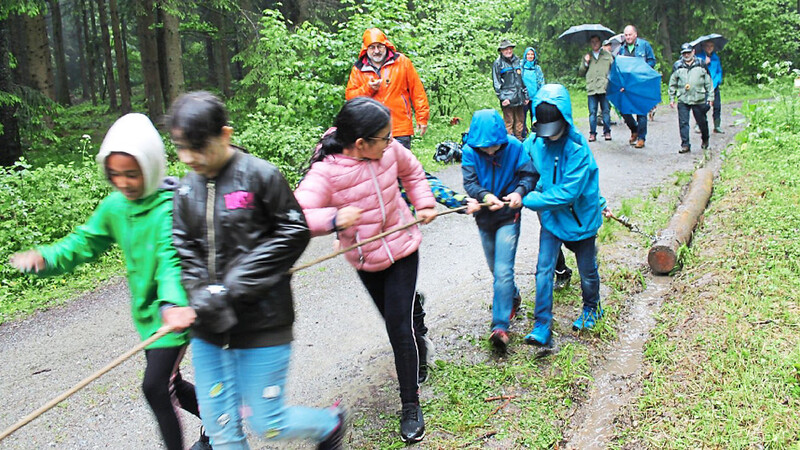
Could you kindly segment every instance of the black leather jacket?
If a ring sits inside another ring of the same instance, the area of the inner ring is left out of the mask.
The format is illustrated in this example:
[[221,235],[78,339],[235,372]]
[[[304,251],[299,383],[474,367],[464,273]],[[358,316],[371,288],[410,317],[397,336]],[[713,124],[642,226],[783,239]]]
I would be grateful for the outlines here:
[[216,345],[237,348],[252,348],[286,344],[291,341],[294,316],[289,270],[307,246],[310,235],[303,213],[286,181],[276,167],[265,161],[237,150],[215,179],[208,179],[194,172],[185,176],[174,198],[174,243],[182,263],[182,283],[198,318],[192,328],[193,335]]

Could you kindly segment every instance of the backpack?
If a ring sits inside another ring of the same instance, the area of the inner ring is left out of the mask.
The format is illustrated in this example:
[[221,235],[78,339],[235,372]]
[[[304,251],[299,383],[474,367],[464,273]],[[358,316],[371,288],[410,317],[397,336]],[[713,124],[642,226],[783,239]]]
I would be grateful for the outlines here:
[[437,145],[436,150],[433,156],[434,161],[445,163],[457,162],[461,162],[462,156],[461,144],[451,141],[446,141]]

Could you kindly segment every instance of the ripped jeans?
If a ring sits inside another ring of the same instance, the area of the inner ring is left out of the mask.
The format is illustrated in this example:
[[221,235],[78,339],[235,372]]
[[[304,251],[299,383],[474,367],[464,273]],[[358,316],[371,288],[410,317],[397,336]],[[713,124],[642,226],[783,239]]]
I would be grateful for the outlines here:
[[268,440],[307,439],[320,443],[338,426],[338,418],[334,409],[320,409],[296,406],[289,407],[284,404],[285,395],[284,391],[291,353],[291,344],[269,347],[241,349],[224,349],[198,338],[192,338],[192,360],[195,371],[195,387],[202,421],[214,449],[249,449],[243,429],[243,415],[256,434]]

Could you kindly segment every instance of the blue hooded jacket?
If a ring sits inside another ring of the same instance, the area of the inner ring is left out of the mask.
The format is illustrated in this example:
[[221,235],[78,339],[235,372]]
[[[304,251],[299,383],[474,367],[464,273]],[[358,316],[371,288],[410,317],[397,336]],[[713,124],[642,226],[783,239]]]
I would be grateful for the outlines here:
[[[485,196],[490,193],[501,199],[510,193],[517,192],[523,197],[534,187],[534,173],[532,164],[520,141],[513,136],[506,133],[505,123],[499,113],[493,109],[485,109],[474,113],[465,143],[462,149],[462,172],[465,190],[470,196],[482,202]],[[506,207],[496,211],[489,211],[486,207],[474,214],[479,227],[483,229],[494,229],[505,224],[518,220],[520,210]],[[492,155],[476,149],[494,146],[500,145],[499,149]]]
[[563,241],[578,241],[595,236],[602,223],[602,211],[605,207],[605,199],[600,195],[599,184],[599,170],[584,136],[578,132],[573,123],[570,98],[568,91],[563,85],[547,84],[540,89],[532,104],[534,109],[541,103],[548,103],[557,107],[568,124],[562,136],[554,141],[531,134],[524,142],[524,147],[532,159],[535,170],[541,175],[534,191],[527,194],[523,200],[524,206],[540,212],[542,226]]
[[708,57],[710,58],[710,63],[706,65],[708,71],[712,78],[713,85],[713,89],[716,89],[721,83],[723,79],[723,72],[721,64],[721,60],[715,51],[712,52],[710,56],[705,53],[705,51],[701,51],[697,57],[705,62],[705,58]]
[[[528,95],[528,99],[532,100],[538,91],[545,83],[543,72],[538,62],[538,52],[532,47],[527,47],[521,58],[522,79],[527,89]],[[527,54],[531,51],[535,52],[533,61],[527,61]]]

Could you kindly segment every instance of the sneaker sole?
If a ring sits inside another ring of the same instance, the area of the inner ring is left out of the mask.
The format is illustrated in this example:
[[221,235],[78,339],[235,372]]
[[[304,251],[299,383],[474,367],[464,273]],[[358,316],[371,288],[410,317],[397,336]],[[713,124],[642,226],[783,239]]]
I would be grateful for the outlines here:
[[407,438],[401,435],[401,441],[405,443],[415,443],[419,442],[423,440],[427,432],[423,431],[422,435],[416,438]]

